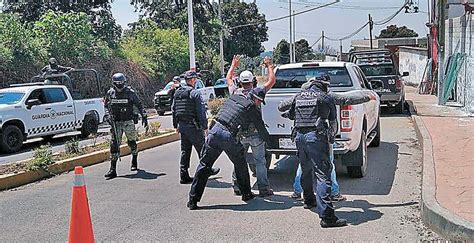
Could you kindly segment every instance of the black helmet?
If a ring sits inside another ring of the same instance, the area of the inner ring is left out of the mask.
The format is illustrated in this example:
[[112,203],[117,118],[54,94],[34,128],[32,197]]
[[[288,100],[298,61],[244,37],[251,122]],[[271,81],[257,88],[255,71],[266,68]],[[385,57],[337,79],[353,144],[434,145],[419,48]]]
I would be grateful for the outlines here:
[[112,76],[112,82],[114,87],[119,91],[121,91],[125,86],[126,78],[124,74],[122,73],[117,73]]
[[265,95],[266,97],[265,91],[264,89],[260,87],[256,87],[249,92],[249,96],[255,98],[259,100],[265,105]]

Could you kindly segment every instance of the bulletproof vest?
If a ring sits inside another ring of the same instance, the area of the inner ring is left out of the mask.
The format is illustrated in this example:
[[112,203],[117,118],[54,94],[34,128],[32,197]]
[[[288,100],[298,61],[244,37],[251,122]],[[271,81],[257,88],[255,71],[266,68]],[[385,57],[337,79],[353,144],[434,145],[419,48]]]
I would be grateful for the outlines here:
[[246,112],[253,104],[246,96],[240,95],[232,95],[221,107],[217,116],[217,121],[227,127],[232,133],[236,133],[241,127],[247,127],[249,123]]
[[120,92],[117,91],[113,89],[109,90],[110,102],[110,108],[111,106],[110,112],[111,112],[113,116],[115,121],[124,121],[133,120],[133,109],[132,96],[132,92],[130,89],[126,88]]
[[329,116],[329,105],[325,101],[328,95],[318,90],[318,91],[311,89],[303,91],[297,95],[295,101],[295,127],[298,129],[304,128],[313,130],[320,132],[326,132],[328,129],[328,125],[327,120]]
[[175,115],[178,120],[178,122],[193,122],[197,120],[197,112],[195,104],[195,102],[191,97],[191,91],[194,90],[190,87],[181,87],[175,91],[174,97]]

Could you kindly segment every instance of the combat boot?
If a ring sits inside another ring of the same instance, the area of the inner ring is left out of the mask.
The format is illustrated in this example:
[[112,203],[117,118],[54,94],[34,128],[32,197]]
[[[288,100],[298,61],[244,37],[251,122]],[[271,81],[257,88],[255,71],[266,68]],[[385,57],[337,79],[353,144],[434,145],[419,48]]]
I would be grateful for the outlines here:
[[180,174],[180,184],[188,184],[192,183],[193,179],[193,178],[189,176],[189,173],[187,169],[181,169]]
[[118,160],[112,160],[111,163],[110,170],[105,174],[105,178],[108,179],[112,179],[116,177],[117,177],[116,169],[117,161]]
[[131,171],[136,171],[138,170],[138,166],[137,157],[139,155],[132,155],[131,167]]

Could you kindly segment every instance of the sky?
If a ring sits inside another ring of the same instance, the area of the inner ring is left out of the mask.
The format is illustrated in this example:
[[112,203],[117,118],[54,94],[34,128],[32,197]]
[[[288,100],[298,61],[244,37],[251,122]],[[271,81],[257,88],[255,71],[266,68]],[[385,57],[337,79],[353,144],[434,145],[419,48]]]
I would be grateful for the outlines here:
[[[311,45],[320,37],[323,30],[325,31],[325,36],[336,39],[352,33],[368,21],[368,14],[371,14],[374,21],[377,22],[393,14],[404,4],[405,0],[340,0],[340,2],[331,6],[296,16],[296,41],[304,37]],[[420,12],[416,14],[403,11],[386,25],[393,24],[401,26],[406,26],[414,30],[421,36],[425,36],[429,33],[425,25],[428,20],[428,0],[411,0],[415,3],[418,3]],[[284,19],[277,21],[268,23],[268,41],[263,44],[266,50],[272,50],[281,39],[289,40],[289,19]],[[114,16],[123,28],[127,28],[127,24],[137,20],[139,13],[134,12],[134,7],[129,4],[129,0],[115,0],[112,4],[112,11]],[[288,15],[288,0],[257,0],[257,5],[261,13],[265,14],[267,20]],[[302,11],[318,5],[332,2],[334,0],[292,0],[292,8],[297,11]],[[369,32],[367,27],[351,39],[359,39],[368,38]],[[339,51],[339,42],[326,40],[326,44]],[[350,48],[350,40],[347,40],[343,42],[343,50],[347,52]],[[379,34],[381,29],[387,26],[374,26],[374,36]],[[244,0],[247,2],[252,2],[252,0]]]

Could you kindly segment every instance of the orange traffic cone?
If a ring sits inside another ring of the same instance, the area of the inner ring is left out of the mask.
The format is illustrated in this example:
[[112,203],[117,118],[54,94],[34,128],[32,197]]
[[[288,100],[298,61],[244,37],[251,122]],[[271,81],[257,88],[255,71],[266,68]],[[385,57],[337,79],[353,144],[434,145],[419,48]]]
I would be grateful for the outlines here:
[[74,182],[72,198],[72,205],[70,222],[69,233],[69,238],[68,243],[74,243],[78,242],[85,243],[94,242],[93,230],[92,225],[85,183],[83,169],[80,165],[79,167],[75,167],[74,174]]

